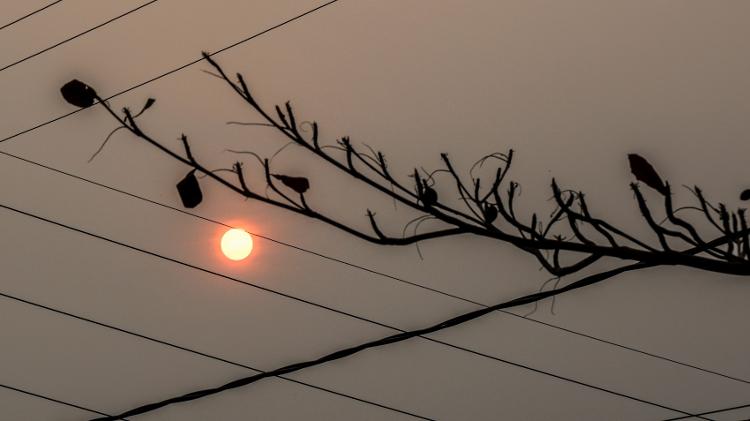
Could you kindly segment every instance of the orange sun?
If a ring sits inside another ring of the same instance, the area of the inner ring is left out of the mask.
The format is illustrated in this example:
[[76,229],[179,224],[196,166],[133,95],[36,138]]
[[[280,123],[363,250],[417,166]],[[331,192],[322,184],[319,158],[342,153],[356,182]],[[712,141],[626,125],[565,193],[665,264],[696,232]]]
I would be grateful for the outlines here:
[[228,258],[236,261],[243,260],[251,254],[253,247],[253,240],[251,235],[243,229],[234,228],[229,230],[222,236],[221,243],[221,249],[224,255]]

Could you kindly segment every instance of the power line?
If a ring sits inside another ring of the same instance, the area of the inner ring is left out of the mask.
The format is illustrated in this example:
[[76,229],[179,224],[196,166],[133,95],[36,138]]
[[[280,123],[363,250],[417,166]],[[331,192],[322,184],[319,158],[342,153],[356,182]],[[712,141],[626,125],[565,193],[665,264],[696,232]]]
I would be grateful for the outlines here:
[[[414,331],[408,331],[309,300],[278,291],[173,258],[153,252],[78,228],[0,203],[0,207],[53,225],[73,231],[186,267],[267,292],[312,306],[392,330],[400,333],[378,340],[335,352],[319,359],[284,367],[273,371],[259,374],[222,386],[220,390],[212,389],[210,394],[247,384],[248,379],[260,379],[299,370],[313,365],[317,365],[345,357],[369,348],[402,341],[412,337],[419,337],[425,340],[519,368],[620,397],[687,415],[693,414],[658,403],[608,389],[491,355],[465,347],[429,337],[423,335],[475,319],[503,307],[495,306],[479,309],[427,328]],[[573,289],[585,285],[588,280],[637,267],[649,267],[649,264],[638,263],[611,271],[590,276],[585,283],[575,282],[576,286],[569,285],[560,289]],[[536,293],[532,296],[546,297],[551,291]],[[508,302],[517,305],[525,303],[521,298]],[[201,397],[199,393],[186,395],[192,400]],[[131,416],[130,412],[119,416]],[[509,303],[504,303],[500,306],[507,307]],[[186,400],[184,396],[178,399]],[[161,403],[159,407],[166,405]]]
[[[113,417],[112,416],[103,412],[69,402],[36,393],[8,385],[4,384],[0,384],[0,388],[2,388],[45,400],[84,411],[92,413],[109,417]],[[113,418],[116,419],[125,419],[123,418]]]
[[[289,19],[229,45],[209,54],[209,56],[214,56],[265,34],[315,12],[341,0],[332,0]],[[104,99],[106,101],[172,74],[198,63],[202,61],[203,57],[192,61],[182,65],[118,92]],[[81,107],[72,111],[26,129],[4,138],[0,139],[0,143],[7,141],[63,119],[75,114],[83,110]]]
[[[497,310],[500,312],[516,318],[528,321],[567,333],[609,345],[674,364],[746,384],[750,384],[748,380],[691,364],[679,361],[672,358],[656,354],[640,349],[553,324],[517,314],[506,310]],[[488,308],[486,304],[430,287],[373,269],[327,255],[299,246],[277,240],[267,236],[251,233],[255,236],[281,245],[331,261],[415,287],[481,307]],[[0,150],[1,154],[44,169],[108,190],[151,204],[211,223],[230,228],[234,227],[221,221],[209,218],[132,193],[83,177]]]
[[[744,405],[739,405],[720,409],[701,413],[694,415],[696,416],[713,415],[721,413],[728,412],[741,409],[750,408],[750,404],[742,404]],[[680,416],[682,417],[670,418],[661,421],[673,421],[689,419],[694,416]],[[748,421],[750,418],[744,418],[738,421]]]
[[[750,385],[750,381],[655,354],[643,350],[604,339],[506,311],[502,311],[503,313],[579,336],[669,362]],[[257,234],[252,235],[329,260],[365,271],[452,298],[483,307],[488,305],[384,273],[310,250]],[[210,222],[228,227],[225,223],[207,218],[115,188],[20,157],[1,151],[5,155],[58,173],[144,201]],[[338,1],[333,0],[242,40],[229,45],[209,55],[213,56],[218,54],[280,27]],[[106,98],[108,100],[169,75],[197,63],[203,59],[197,59]],[[27,129],[0,140],[0,143],[37,129],[79,112],[80,108],[72,112]],[[140,7],[146,7],[148,3]]]
[[152,0],[126,12],[108,20],[84,31],[75,35],[58,42],[37,52],[4,66],[5,67],[0,68],[0,72],[4,71],[12,67],[60,46],[68,42],[73,40],[122,18],[158,1],[159,0]]
[[[210,359],[234,366],[244,368],[259,373],[265,373],[261,369],[233,361],[186,347],[164,340],[155,338],[150,336],[102,322],[86,317],[78,315],[46,305],[5,293],[0,292],[1,297],[28,305],[91,324],[152,342],[183,351],[202,357]],[[284,380],[336,395],[354,400],[360,402],[396,412],[416,418],[426,420],[432,419],[386,405],[309,383],[284,376],[275,376]],[[98,413],[102,415],[108,414]]]
[[[363,351],[369,349],[399,342],[418,336],[424,338],[422,335],[428,334],[478,318],[493,311],[498,308],[510,307],[531,302],[542,297],[551,296],[553,292],[547,291],[529,295],[498,304],[489,309],[482,309],[457,316],[426,328],[396,334],[333,352],[316,359],[300,362],[282,367],[266,373],[238,379],[218,387],[194,391],[187,394],[144,405],[122,413],[117,416],[129,416],[143,414],[172,404],[191,401],[222,392],[251,384],[275,374],[287,374],[347,357]],[[562,292],[584,287],[601,281],[618,274],[632,270],[653,266],[653,264],[639,263],[634,263],[605,272],[594,274],[562,287],[558,291]],[[594,386],[595,389],[632,399],[638,402],[652,404],[659,407],[682,413],[686,412],[605,389]],[[544,373],[537,369],[521,365],[520,367],[539,373]],[[111,420],[111,418],[96,418],[94,421]],[[587,384],[572,379],[572,382],[581,385]],[[560,379],[564,378],[554,374],[549,374],[553,377]],[[708,419],[698,415],[697,418]]]
[[[206,217],[175,207],[111,186],[68,172],[7,152],[0,150],[0,154],[74,179],[105,189],[154,205],[211,223],[230,228],[236,228],[221,221]],[[256,233],[250,232],[253,236],[324,259],[396,281],[468,303],[483,307],[488,307],[485,304],[411,281],[354,263],[341,259],[323,254],[322,253]],[[524,317],[509,313],[510,314],[518,317],[525,318]],[[528,320],[535,321],[533,318]]]
[[[502,311],[507,314],[518,317],[605,343],[682,365],[706,372],[746,383],[750,382],[681,362],[663,357],[633,348],[577,332],[547,323],[517,315],[513,313]],[[347,262],[327,256],[289,244],[283,243],[273,239],[255,234],[256,236],[310,253],[370,272],[425,289],[478,305],[487,308],[485,304],[480,303],[408,281]],[[333,0],[254,35],[218,50],[209,56],[215,55],[248,41],[256,37],[275,29],[338,1]],[[151,4],[159,0],[152,0],[146,4],[70,38],[12,64],[0,69],[1,71],[72,40]],[[115,94],[105,99],[110,99],[188,67],[202,60],[198,59],[193,61]],[[76,110],[0,140],[0,143],[37,129],[74,114],[81,110]],[[213,222],[220,223],[174,208],[173,209]],[[160,204],[144,198],[140,198],[156,204]]]
[[17,23],[41,12],[63,1],[64,0],[56,0],[49,4],[33,11],[10,22],[2,26],[0,26],[0,30],[5,29]]

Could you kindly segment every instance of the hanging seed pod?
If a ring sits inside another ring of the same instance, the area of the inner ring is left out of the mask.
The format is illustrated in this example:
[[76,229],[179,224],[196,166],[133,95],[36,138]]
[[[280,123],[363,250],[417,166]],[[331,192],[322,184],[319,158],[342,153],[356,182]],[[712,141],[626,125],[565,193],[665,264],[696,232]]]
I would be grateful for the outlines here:
[[296,192],[300,194],[305,193],[309,189],[310,185],[308,179],[304,177],[295,177],[277,174],[272,174],[273,177],[281,181],[282,183]]
[[740,200],[741,200],[745,201],[750,200],[750,189],[747,189],[743,191],[740,196]]
[[644,158],[636,154],[629,154],[628,157],[631,171],[637,180],[665,195],[669,193],[663,181],[651,164]]
[[485,220],[486,223],[491,224],[497,218],[498,214],[498,208],[493,205],[489,204],[485,204],[483,208],[483,212]]
[[156,100],[153,98],[149,97],[141,110],[135,115],[132,117],[134,118],[138,117],[155,104]]
[[145,111],[149,108],[154,104],[156,100],[153,98],[149,97],[144,105],[144,106],[141,111],[141,113]]
[[430,187],[425,184],[423,187],[422,195],[420,199],[425,207],[430,207],[436,204],[438,199],[437,193],[434,189]]
[[195,170],[191,170],[177,185],[177,189],[184,207],[189,208],[193,208],[200,204],[203,198],[203,196],[197,179],[195,175]]
[[64,84],[60,90],[63,97],[68,103],[81,108],[85,108],[93,105],[96,99],[96,94],[95,90],[84,83],[76,79]]

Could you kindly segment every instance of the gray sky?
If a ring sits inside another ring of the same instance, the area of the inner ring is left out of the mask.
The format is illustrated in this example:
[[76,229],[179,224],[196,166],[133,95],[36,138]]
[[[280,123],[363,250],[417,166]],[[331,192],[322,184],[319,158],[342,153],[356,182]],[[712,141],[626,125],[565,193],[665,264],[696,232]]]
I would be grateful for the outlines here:
[[[630,189],[626,153],[646,155],[674,186],[700,184],[711,198],[736,206],[740,189],[746,188],[750,101],[750,58],[746,51],[750,3],[737,1],[426,1],[342,0],[315,13],[215,57],[231,73],[242,72],[264,106],[292,100],[300,118],[318,121],[326,142],[344,134],[386,152],[394,173],[405,176],[414,165],[436,168],[440,152],[448,152],[464,169],[483,154],[514,148],[517,154],[513,177],[523,185],[522,210],[551,209],[549,179],[585,191],[594,212],[643,233]],[[4,210],[0,212],[0,291],[265,370],[393,333],[387,329],[227,281]],[[305,254],[258,238],[250,259],[231,264],[217,251],[221,227],[0,156],[0,203],[321,304],[405,329],[421,327],[476,308],[463,302]],[[79,77],[107,96],[235,42],[323,3],[305,0],[199,1],[161,0],[133,14],[42,55],[0,72],[0,139],[73,110],[57,93],[63,82]],[[293,378],[430,418],[445,419],[663,420],[679,413],[588,388],[416,338],[294,374]],[[250,372],[0,298],[0,383],[107,412],[118,412],[151,401],[225,383]],[[750,379],[750,340],[745,334],[750,286],[744,279],[669,267],[623,276],[558,298],[554,316],[543,301],[533,318],[740,378]],[[423,243],[421,261],[414,247],[390,248],[370,245],[321,224],[236,196],[205,180],[205,202],[195,209],[199,214],[485,304],[495,303],[537,290],[546,278],[530,256],[491,240],[460,237]],[[750,403],[750,384],[715,376],[498,313],[434,335],[443,341],[673,408],[701,412]],[[86,162],[116,123],[100,108],[88,110],[0,144],[1,150],[178,207],[174,186],[188,169],[136,138],[119,132],[92,164]],[[180,132],[190,136],[195,154],[212,168],[229,166],[236,157],[222,150],[244,148],[270,154],[284,144],[280,136],[263,128],[226,126],[228,120],[258,120],[223,83],[200,71],[209,67],[200,63],[112,100],[113,106],[138,108],[150,95],[158,102],[140,122],[151,134],[176,150]],[[137,420],[270,419],[393,420],[411,417],[282,380],[272,379],[223,394],[148,414]],[[146,2],[67,0],[0,33],[1,67]],[[363,227],[366,206],[374,208],[396,235],[411,214],[317,164],[306,151],[290,149],[275,160],[280,170],[310,176],[312,204]],[[11,420],[78,420],[90,414],[0,388],[0,418]],[[0,25],[46,3],[42,0],[4,0]],[[750,416],[746,409],[715,416],[715,420],[736,420]],[[689,192],[680,190],[677,202],[690,203]]]

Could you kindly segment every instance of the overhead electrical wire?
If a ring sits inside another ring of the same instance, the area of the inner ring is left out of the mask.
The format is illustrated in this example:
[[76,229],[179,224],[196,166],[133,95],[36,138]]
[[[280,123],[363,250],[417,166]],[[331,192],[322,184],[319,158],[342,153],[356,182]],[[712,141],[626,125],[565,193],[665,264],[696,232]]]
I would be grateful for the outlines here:
[[[697,416],[715,415],[727,412],[736,411],[736,410],[750,408],[750,404],[744,404],[742,405],[738,405],[730,407],[694,414]],[[673,421],[684,420],[689,419],[694,417],[690,416],[681,416],[679,417],[672,418],[661,420],[664,421]],[[750,417],[744,417],[737,421],[746,421],[750,420]]]
[[[345,358],[365,350],[395,343],[411,338],[434,332],[478,318],[494,310],[492,309],[482,309],[457,316],[426,328],[396,334],[336,351],[318,358],[281,367],[266,373],[238,379],[217,387],[194,391],[183,395],[148,404],[123,412],[115,417],[131,416],[147,413],[172,404],[187,402],[248,385],[273,375],[292,373],[310,367]],[[595,283],[616,274],[652,266],[644,263],[636,263],[617,268],[606,272],[591,275],[559,289],[558,291],[567,291]],[[530,302],[539,297],[546,297],[553,293],[548,291],[517,298],[494,306],[492,308],[509,307]],[[684,411],[672,408],[653,402],[594,386],[592,388],[637,401],[684,414]],[[584,386],[592,387],[592,385],[556,375],[547,373],[553,377],[569,381]],[[518,365],[518,367],[539,373],[543,372],[528,366]],[[115,419],[110,417],[98,418],[91,421],[107,421]],[[686,414],[701,419],[709,419],[704,417],[692,414]]]
[[37,14],[57,4],[62,2],[64,0],[56,0],[23,16],[20,17],[4,25],[0,26],[0,31],[20,22]]
[[[335,352],[316,360],[285,367],[250,377],[260,379],[290,372],[337,359],[374,347],[401,341],[412,337],[416,337],[451,348],[462,351],[522,369],[616,396],[687,415],[695,414],[665,405],[560,375],[488,354],[469,348],[426,336],[419,332],[429,333],[473,319],[494,311],[496,306],[480,309],[448,320],[427,328],[414,331],[407,331],[393,326],[309,300],[246,281],[183,261],[78,228],[1,203],[1,208],[44,222],[116,245],[208,274],[312,306],[395,331],[399,333],[385,338]],[[631,267],[648,267],[648,264],[635,264],[614,270],[627,271]],[[223,391],[236,386],[234,381],[221,387]],[[594,279],[609,273],[597,274],[587,278]],[[190,400],[200,397],[200,393],[188,395],[194,397]],[[533,295],[545,296],[550,292],[542,292]],[[120,417],[133,415],[129,412],[117,416]],[[578,288],[570,285],[562,288]],[[288,368],[293,366],[298,368],[292,370]],[[519,302],[517,299],[510,302]],[[214,391],[208,394],[218,393]]]
[[[585,334],[533,319],[503,311],[504,313],[594,340],[695,369],[745,383],[750,383],[746,380],[738,378],[668,358]],[[481,303],[408,281],[345,261],[327,256],[267,237],[259,236],[268,240],[350,266],[444,295],[480,306],[488,307]],[[333,0],[319,6],[242,40],[238,41],[212,53],[213,56],[248,41],[334,3],[340,0]],[[1,71],[52,49],[112,22],[151,4],[159,0],[153,0],[145,4],[72,37],[25,58],[0,69]],[[119,92],[106,98],[107,100],[118,96],[200,62],[203,59],[197,59]],[[143,200],[162,206],[176,210],[201,219],[227,226],[226,224],[206,218],[126,192],[85,179],[72,174],[64,174]],[[27,129],[0,140],[1,143],[60,120],[74,114],[81,110],[77,110]],[[64,172],[19,157],[13,156],[15,158],[39,165],[60,173]],[[59,0],[25,17],[27,17],[51,6],[63,0]],[[11,157],[13,155],[0,151],[0,152]]]
[[[0,384],[0,388],[2,388],[37,398],[56,403],[62,405],[78,409],[84,411],[92,413],[109,417],[112,417],[112,415],[96,410],[76,404],[58,399],[36,393],[23,389],[15,387],[5,384]],[[117,419],[125,419],[123,418],[114,418]]]
[[[692,364],[679,361],[672,358],[657,354],[574,330],[514,313],[506,310],[497,310],[500,312],[519,319],[528,321],[570,334],[588,339],[681,366],[746,384],[750,384],[748,380],[709,369]],[[114,187],[22,157],[0,150],[0,154],[43,169],[105,189],[160,207],[211,223],[229,228],[236,228],[221,221],[203,216]],[[250,234],[268,241],[306,253],[327,260],[399,282],[408,285],[478,306],[486,308],[486,304],[434,288],[430,287],[354,263],[327,255],[302,247],[259,234],[251,232]]]
[[[234,43],[228,45],[220,49],[209,54],[209,56],[214,56],[265,34],[324,8],[341,0],[331,0],[325,3],[263,30]],[[187,68],[204,60],[202,57],[184,64],[120,91],[105,98],[105,101],[109,100],[160,79]],[[16,133],[12,135],[0,139],[0,143],[7,141],[40,128],[56,122],[84,110],[79,108],[72,111]]]
[[[138,7],[105,22],[55,44],[40,51],[1,68],[0,72],[60,46],[66,43],[113,22],[149,5],[154,3],[159,0],[153,0]],[[222,49],[213,54],[221,52],[282,26],[338,1],[339,0],[333,0],[290,19]],[[349,395],[319,387],[292,379],[285,379],[349,398],[399,412],[419,418],[427,419],[427,418],[391,407],[379,404]],[[21,20],[33,15],[62,1],[58,0],[38,10],[16,20],[0,28],[3,29]],[[182,66],[176,70],[160,75],[146,83],[159,79],[167,75],[193,64],[191,63],[186,66]],[[236,363],[232,363],[256,371],[261,371],[256,369]],[[94,410],[93,412],[103,415],[108,415]],[[28,392],[33,395],[38,397],[45,398],[45,397]],[[65,402],[58,402],[65,404],[76,406]],[[78,407],[81,409],[90,410],[86,408]],[[130,89],[146,84],[144,83]],[[116,94],[120,95],[126,91]],[[168,344],[162,340],[161,343]],[[169,344],[171,347],[177,345]],[[187,348],[180,348],[187,351]],[[228,363],[233,362],[222,360]],[[207,353],[203,355],[209,357]],[[22,391],[14,388],[13,390]]]
[[[749,380],[744,379],[669,358],[633,347],[625,345],[573,330],[506,311],[501,311],[511,316],[527,320],[572,334],[669,362],[743,383],[750,384]],[[482,303],[410,281],[313,251],[257,234],[252,235],[329,260],[423,289],[482,307],[488,307]],[[109,186],[24,158],[0,150],[1,154],[89,183],[104,188],[147,202],[210,222],[228,227],[230,226],[222,222],[205,217]],[[289,23],[339,1],[340,0],[332,0],[246,38],[226,46],[209,55],[212,56],[230,49]],[[200,62],[203,59],[197,59],[105,98],[108,100],[147,84]],[[32,131],[72,115],[83,109],[77,109],[64,115],[24,130],[0,140],[0,143]],[[109,22],[97,26],[102,27]]]
[[[183,346],[177,344],[113,325],[95,320],[91,318],[78,315],[70,312],[42,304],[6,293],[0,291],[0,297],[54,313],[63,316],[91,324],[168,347],[227,364],[243,368],[259,373],[265,373],[261,369],[210,354]],[[432,419],[417,414],[355,396],[284,376],[275,376],[284,380],[322,391],[346,398],[392,411],[416,418],[426,420]],[[112,416],[104,413],[98,413],[107,416]]]
[[[743,383],[750,384],[749,380],[744,379],[669,358],[633,347],[625,345],[573,330],[506,311],[501,311],[511,316],[527,320],[572,334],[676,364]],[[255,236],[329,260],[352,267],[449,297],[483,307],[488,305],[473,300],[413,282],[375,270],[358,265],[268,237],[253,233]],[[1,154],[110,190],[200,219],[227,227],[233,228],[222,222],[205,217],[109,186],[24,158],[0,150]],[[211,56],[218,54],[280,27],[338,1],[333,0],[314,8],[258,33],[222,48],[209,55]],[[105,98],[108,100],[147,84],[200,62],[203,59],[197,59]],[[78,109],[72,112],[24,130],[8,137],[0,139],[0,143],[37,129],[74,114],[83,109]],[[121,15],[90,30],[103,26],[125,15]],[[154,1],[140,6],[144,7]],[[138,9],[134,9],[127,13],[131,13]],[[66,41],[55,44],[60,45]],[[55,2],[45,7],[52,6]]]
[[52,45],[16,61],[6,65],[0,68],[0,72],[4,71],[12,67],[22,63],[60,46],[66,43],[82,36],[104,26],[131,14],[158,1],[159,0],[152,0],[126,12],[88,29],[84,31],[58,42]]

